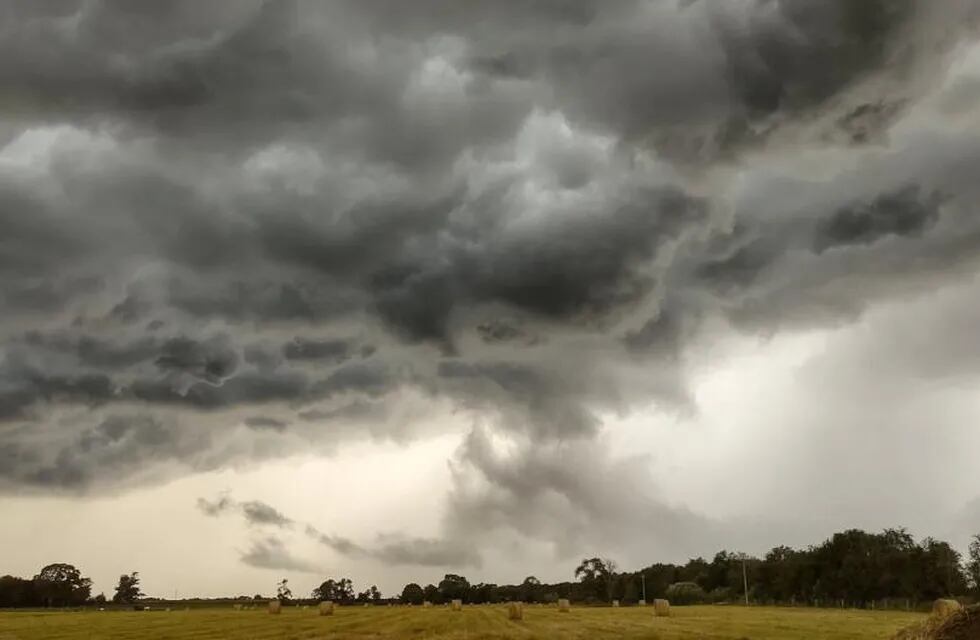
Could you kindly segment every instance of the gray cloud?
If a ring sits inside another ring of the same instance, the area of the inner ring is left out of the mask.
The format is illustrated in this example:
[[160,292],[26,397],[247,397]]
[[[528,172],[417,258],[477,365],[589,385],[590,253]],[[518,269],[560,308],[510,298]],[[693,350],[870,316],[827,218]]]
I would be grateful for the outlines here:
[[326,534],[311,526],[307,526],[306,531],[307,535],[317,542],[344,556],[368,558],[376,559],[388,565],[402,565],[428,567],[465,568],[480,568],[483,561],[479,551],[466,541],[434,538],[415,538],[389,534],[381,535],[372,547],[363,546],[343,537]]
[[[328,537],[327,546],[395,562],[475,564],[478,553],[456,545],[454,528],[469,522],[558,541],[558,547],[655,529],[681,549],[699,518],[645,493],[626,499],[612,489],[623,482],[598,442],[603,416],[655,401],[672,410],[697,410],[686,384],[688,349],[731,332],[768,334],[852,322],[873,307],[971,278],[980,260],[975,171],[980,155],[969,84],[942,85],[959,44],[976,38],[977,9],[966,1],[600,2],[425,2],[178,3],[165,8],[94,2],[4,8],[0,56],[5,92],[0,133],[0,491],[94,491],[340,444],[361,436],[402,442],[417,436],[392,410],[408,391],[432,401],[449,401],[516,444],[517,455],[499,460],[476,429],[458,454],[457,470],[486,480],[487,492],[455,487],[446,538],[379,541],[371,548]],[[563,455],[600,469],[586,484],[563,472]],[[256,523],[289,524],[284,515],[255,508]],[[261,541],[255,559],[285,553],[280,542]],[[584,517],[625,526],[590,527]]]
[[242,553],[240,558],[243,563],[257,568],[312,573],[319,573],[322,569],[312,562],[293,556],[282,541],[278,537],[270,536],[253,542],[248,550]]
[[220,516],[233,511],[239,512],[249,525],[268,525],[280,528],[290,528],[294,522],[272,506],[261,501],[253,500],[242,502],[238,502],[225,495],[213,501],[209,501],[203,498],[197,499],[197,506],[205,514],[213,517]]
[[[310,524],[305,524],[302,531],[308,538],[341,555],[356,558],[372,558],[390,565],[406,565],[428,567],[446,567],[455,568],[478,567],[482,566],[482,559],[477,549],[461,540],[409,537],[398,534],[380,534],[373,545],[366,546],[341,536],[325,533]],[[223,496],[212,502],[199,497],[197,507],[208,516],[220,516],[234,512],[240,513],[249,525],[270,525],[282,528],[290,528],[295,522],[270,505],[259,501],[236,502],[228,496]],[[281,540],[276,539],[275,549],[285,553],[285,547]],[[264,543],[261,549],[271,552]],[[244,557],[246,564],[255,564]],[[256,544],[253,551],[261,545]]]

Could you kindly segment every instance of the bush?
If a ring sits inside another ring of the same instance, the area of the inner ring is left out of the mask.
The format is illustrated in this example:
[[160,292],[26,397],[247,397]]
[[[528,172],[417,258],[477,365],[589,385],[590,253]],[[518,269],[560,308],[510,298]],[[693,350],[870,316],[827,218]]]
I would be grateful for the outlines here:
[[697,584],[693,582],[681,582],[672,584],[667,588],[666,597],[672,604],[683,605],[703,603],[706,599],[706,595],[703,589]]

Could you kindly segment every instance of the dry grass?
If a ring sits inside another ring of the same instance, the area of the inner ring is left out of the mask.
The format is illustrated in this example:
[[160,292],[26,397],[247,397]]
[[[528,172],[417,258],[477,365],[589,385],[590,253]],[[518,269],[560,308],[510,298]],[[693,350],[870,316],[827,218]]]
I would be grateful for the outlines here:
[[894,636],[893,640],[975,640],[980,639],[980,605],[966,608],[951,600],[939,600],[933,608],[933,614],[925,621],[906,627]]
[[576,607],[566,614],[553,607],[525,607],[523,620],[509,620],[506,605],[469,607],[456,614],[447,608],[391,607],[338,607],[332,617],[320,617],[315,611],[286,606],[280,616],[270,616],[261,609],[235,611],[232,607],[168,612],[0,612],[0,640],[158,640],[188,638],[199,640],[322,640],[385,639],[396,640],[552,640],[556,638],[567,640],[677,640],[702,638],[706,640],[887,640],[899,629],[924,619],[919,613],[722,606],[673,607],[670,618],[656,618],[651,609],[635,607]]
[[962,610],[962,606],[958,601],[950,599],[939,599],[934,602],[932,609],[932,616],[945,617]]

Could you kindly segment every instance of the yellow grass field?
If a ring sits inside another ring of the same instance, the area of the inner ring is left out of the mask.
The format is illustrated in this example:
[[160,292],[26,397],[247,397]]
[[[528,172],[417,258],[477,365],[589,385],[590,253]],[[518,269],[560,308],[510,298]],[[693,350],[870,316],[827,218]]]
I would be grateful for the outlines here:
[[719,606],[674,607],[671,618],[654,618],[652,608],[572,608],[572,612],[560,613],[556,608],[526,606],[524,621],[509,621],[504,606],[476,606],[465,606],[463,612],[452,612],[446,607],[339,607],[333,617],[319,617],[315,609],[285,608],[280,616],[270,615],[263,609],[236,611],[230,607],[183,611],[115,612],[0,612],[0,640],[155,640],[189,638],[200,640],[316,639],[377,638],[406,639],[595,639],[717,639],[884,640],[900,628],[924,618],[919,614],[898,612]]

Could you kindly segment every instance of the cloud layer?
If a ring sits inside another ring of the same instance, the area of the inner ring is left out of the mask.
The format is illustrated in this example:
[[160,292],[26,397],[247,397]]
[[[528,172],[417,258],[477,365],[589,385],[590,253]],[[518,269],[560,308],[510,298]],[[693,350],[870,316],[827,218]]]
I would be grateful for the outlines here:
[[[316,532],[333,551],[430,566],[479,563],[457,540],[502,531],[551,540],[562,550],[620,532],[653,530],[678,547],[711,525],[651,492],[617,494],[621,465],[602,447],[600,416],[654,401],[672,411],[697,411],[686,382],[686,352],[693,345],[735,334],[767,334],[851,322],[876,305],[961,281],[975,272],[980,252],[976,167],[980,158],[975,69],[955,66],[975,36],[978,12],[969,2],[740,1],[727,3],[465,2],[212,3],[181,2],[152,7],[105,1],[6,7],[0,42],[0,73],[5,88],[0,153],[0,492],[98,492],[302,452],[327,452],[361,437],[406,442],[431,433],[424,407],[448,402],[476,422],[455,460],[444,539],[390,539],[368,549]],[[201,503],[206,511],[240,510],[249,522],[289,527],[292,521],[262,503]],[[242,557],[254,566],[302,567],[275,538],[267,538]]]

